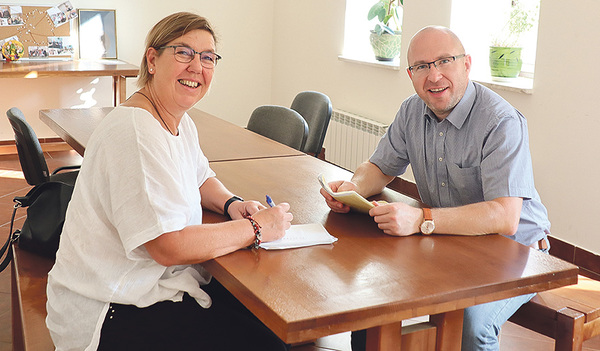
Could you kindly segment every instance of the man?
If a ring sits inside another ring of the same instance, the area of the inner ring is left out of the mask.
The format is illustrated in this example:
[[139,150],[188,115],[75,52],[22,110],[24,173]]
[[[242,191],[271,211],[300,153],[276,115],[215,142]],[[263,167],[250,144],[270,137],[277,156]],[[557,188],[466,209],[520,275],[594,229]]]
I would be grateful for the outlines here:
[[[423,28],[411,40],[407,54],[409,67],[407,71],[417,93],[403,102],[398,113],[370,159],[359,166],[350,181],[334,181],[329,184],[334,191],[354,190],[366,197],[379,193],[395,176],[403,174],[410,163],[419,192],[426,209],[415,208],[402,203],[377,204],[369,213],[384,233],[397,236],[407,236],[415,233],[477,235],[495,233],[507,236],[522,244],[544,250],[548,248],[546,236],[550,227],[546,211],[534,186],[526,120],[514,107],[492,91],[468,79],[472,61],[457,36],[447,28],[433,26]],[[462,350],[499,350],[498,337],[501,325],[523,304],[534,295],[527,295],[471,307],[465,309],[462,346]],[[351,209],[321,190],[330,208],[336,212],[346,213]],[[364,349],[364,332],[354,332],[352,340],[353,350]]]

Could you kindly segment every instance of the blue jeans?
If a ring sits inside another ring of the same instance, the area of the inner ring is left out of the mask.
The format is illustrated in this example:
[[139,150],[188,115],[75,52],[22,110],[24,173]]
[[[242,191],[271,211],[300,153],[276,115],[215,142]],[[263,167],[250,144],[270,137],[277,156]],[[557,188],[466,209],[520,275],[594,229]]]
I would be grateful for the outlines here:
[[464,310],[463,330],[462,339],[462,351],[495,351],[499,350],[499,336],[501,327],[520,307],[534,297],[536,293],[532,293],[503,300],[491,302],[469,307]]
[[[522,305],[526,303],[534,297],[536,293],[532,293],[503,300],[487,303],[466,308],[464,312],[462,343],[461,351],[495,351],[499,350],[499,336],[501,327]],[[541,252],[548,253],[548,249],[540,249]],[[549,245],[548,238],[545,242]]]

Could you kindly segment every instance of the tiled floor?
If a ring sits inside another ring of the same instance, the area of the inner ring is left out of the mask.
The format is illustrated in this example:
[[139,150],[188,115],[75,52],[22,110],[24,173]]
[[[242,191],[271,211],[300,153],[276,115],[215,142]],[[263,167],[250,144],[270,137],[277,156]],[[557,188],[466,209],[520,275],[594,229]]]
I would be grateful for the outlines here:
[[[0,155],[0,238],[5,238],[9,231],[10,216],[12,211],[12,198],[17,195],[22,195],[26,193],[29,187],[24,180],[20,171],[20,166],[16,155]],[[554,349],[554,344],[553,340],[530,331],[509,322],[502,328],[501,339],[501,351],[550,351]],[[10,267],[0,274],[0,351],[7,351],[12,350],[10,299]],[[293,347],[293,351],[350,351],[349,338],[349,332],[321,339],[314,344]],[[46,159],[51,170],[63,165],[79,164],[82,158],[73,151],[54,151],[46,154]],[[584,343],[584,351],[600,351],[600,336]],[[22,212],[16,223],[20,226],[24,218]]]

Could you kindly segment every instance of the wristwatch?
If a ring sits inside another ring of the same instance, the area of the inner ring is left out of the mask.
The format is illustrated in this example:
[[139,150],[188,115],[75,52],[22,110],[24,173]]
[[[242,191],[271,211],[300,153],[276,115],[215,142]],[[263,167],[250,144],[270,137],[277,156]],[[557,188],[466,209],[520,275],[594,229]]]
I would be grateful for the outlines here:
[[424,220],[420,226],[420,229],[423,234],[428,235],[432,233],[435,229],[435,224],[433,220],[432,213],[430,208],[423,208],[423,214]]

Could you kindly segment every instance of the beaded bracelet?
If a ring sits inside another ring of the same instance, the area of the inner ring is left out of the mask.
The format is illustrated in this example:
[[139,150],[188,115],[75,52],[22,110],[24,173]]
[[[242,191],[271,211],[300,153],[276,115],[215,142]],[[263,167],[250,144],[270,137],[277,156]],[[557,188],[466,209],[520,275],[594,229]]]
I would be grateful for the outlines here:
[[248,215],[248,216],[244,217],[249,220],[253,228],[255,236],[255,240],[253,245],[249,246],[258,249],[261,242],[262,237],[261,230],[260,232],[261,227],[252,217]]

